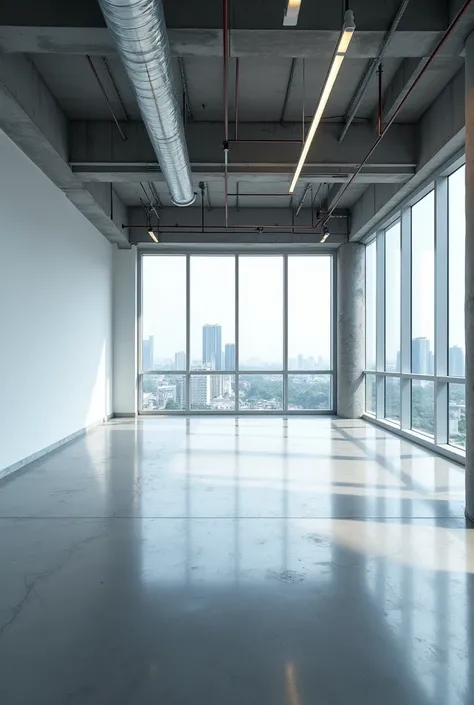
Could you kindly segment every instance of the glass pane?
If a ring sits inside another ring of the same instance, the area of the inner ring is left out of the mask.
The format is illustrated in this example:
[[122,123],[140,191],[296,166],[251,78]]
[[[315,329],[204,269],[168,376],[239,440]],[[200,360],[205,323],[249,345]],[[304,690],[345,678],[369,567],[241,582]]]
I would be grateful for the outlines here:
[[366,369],[371,370],[376,370],[376,242],[374,241],[366,247]]
[[191,344],[191,369],[201,369],[220,370],[225,369],[226,357],[229,364],[235,357],[235,258],[231,256],[191,256],[190,261],[190,322]]
[[282,375],[248,375],[241,375],[239,379],[239,396],[240,410],[262,411],[283,410],[283,379]]
[[288,410],[332,410],[332,396],[331,392],[332,380],[332,375],[292,375],[290,374],[288,378]]
[[148,375],[144,374],[142,378],[142,410],[147,411],[186,411],[186,387],[184,375]]
[[466,425],[465,402],[465,384],[449,384],[449,444],[459,447],[464,449],[466,444]]
[[465,373],[464,307],[464,296],[465,292],[464,279],[465,245],[465,167],[462,167],[449,177],[448,181],[449,187],[449,361],[449,375],[464,377]]
[[376,415],[376,376],[368,373],[365,377],[366,391],[366,412]]
[[145,371],[150,369],[175,371],[177,363],[181,371],[185,371],[186,329],[186,256],[143,256],[142,279],[142,362],[141,369]]
[[434,374],[434,192],[432,191],[412,208],[412,366],[412,372],[419,374]]
[[240,256],[239,261],[239,343],[240,347],[239,354],[240,369],[247,370],[283,369],[283,259],[279,256]]
[[418,380],[412,380],[412,429],[430,435],[434,435],[434,383],[430,381]]
[[231,411],[235,410],[235,376],[231,375],[191,375],[190,380],[190,408],[194,411],[204,410],[213,411]]
[[289,370],[331,370],[331,271],[332,257],[323,256],[289,256],[288,261],[288,364]]
[[400,371],[400,316],[401,302],[400,298],[401,292],[400,286],[401,266],[400,237],[400,221],[385,232],[385,371]]
[[385,380],[385,418],[392,421],[400,423],[400,378],[388,377]]

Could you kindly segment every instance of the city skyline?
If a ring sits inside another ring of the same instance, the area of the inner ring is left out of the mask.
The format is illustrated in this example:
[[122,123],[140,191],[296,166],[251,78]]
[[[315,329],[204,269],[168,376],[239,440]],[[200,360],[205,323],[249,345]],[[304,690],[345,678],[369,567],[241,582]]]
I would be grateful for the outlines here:
[[[239,256],[239,346],[240,358],[243,363],[258,360],[281,369],[283,365],[283,256],[249,256]],[[322,358],[329,361],[331,348],[331,282],[332,258],[328,256],[303,256],[293,255],[288,257],[288,342],[289,358],[296,358],[300,353],[307,357]],[[181,255],[162,257],[143,257],[142,323],[143,338],[155,337],[155,360],[174,360],[175,352],[186,350],[186,257]],[[189,347],[191,360],[198,360],[202,353],[202,327],[207,323],[217,321],[222,328],[222,340],[224,344],[235,344],[236,311],[235,306],[235,256],[220,255],[216,256],[190,256]]]
[[[218,371],[235,370],[236,352],[236,347],[234,343],[222,343],[222,336],[220,323],[213,324],[205,323],[202,329],[202,350],[200,356],[191,360],[190,369],[208,369],[212,371]],[[182,351],[175,351],[172,357],[160,359],[154,356],[154,335],[142,341],[142,367],[143,371],[156,369],[158,371],[186,371],[186,353]],[[306,371],[323,370],[330,370],[330,361],[320,356],[316,358],[311,355],[307,356],[299,352],[296,356],[288,358],[288,370]],[[242,371],[251,371],[259,360],[244,360],[241,366]],[[260,361],[259,369],[278,370],[273,363],[266,361]],[[146,364],[152,359],[152,364]]]

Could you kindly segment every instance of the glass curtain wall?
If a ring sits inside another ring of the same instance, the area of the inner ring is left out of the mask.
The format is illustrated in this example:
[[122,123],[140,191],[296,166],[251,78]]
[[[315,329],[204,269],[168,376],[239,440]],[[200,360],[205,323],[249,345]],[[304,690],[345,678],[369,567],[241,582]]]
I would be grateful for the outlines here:
[[140,259],[141,273],[139,351],[140,362],[139,385],[139,408],[142,413],[201,412],[221,413],[250,412],[274,413],[291,412],[333,412],[333,257],[328,255],[296,254],[247,255],[211,254],[143,254]]
[[403,430],[417,434],[439,446],[450,445],[462,450],[465,446],[465,378],[464,305],[465,171],[462,166],[449,176],[440,177],[418,201],[403,209],[398,220],[376,233],[366,247],[366,413]]

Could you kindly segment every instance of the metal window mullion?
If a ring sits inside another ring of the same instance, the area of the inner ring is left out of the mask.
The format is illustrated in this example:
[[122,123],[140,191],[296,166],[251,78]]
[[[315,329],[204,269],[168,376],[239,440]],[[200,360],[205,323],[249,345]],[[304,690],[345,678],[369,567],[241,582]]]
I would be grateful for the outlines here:
[[284,254],[283,257],[283,410],[285,413],[288,409],[288,255]]
[[436,180],[435,188],[435,256],[434,260],[435,276],[434,304],[435,308],[435,338],[434,347],[435,363],[434,367],[435,381],[435,443],[445,445],[448,441],[448,385],[437,377],[447,377],[448,371],[448,242],[448,180],[445,176]]
[[239,288],[240,284],[239,279],[239,256],[235,255],[235,280],[234,284],[235,288],[235,330],[234,334],[235,348],[234,360],[235,372],[235,410],[238,414],[240,407],[239,384],[239,377],[240,373],[239,368]]
[[[385,370],[385,231],[378,231],[376,237],[376,372],[382,372]],[[385,406],[385,380],[383,375],[376,375],[376,418],[384,418]]]
[[[402,210],[401,221],[401,284],[400,288],[401,294],[400,329],[400,373],[411,373],[411,258],[411,208],[407,207]],[[402,376],[400,384],[400,423],[401,429],[410,429],[411,425],[411,379]]]
[[190,305],[190,255],[186,255],[186,374],[185,378],[186,400],[186,410],[189,414],[191,408],[190,395],[190,373],[191,365],[190,360],[191,352],[190,329],[190,318],[191,314]]
[[333,412],[337,414],[337,366],[336,362],[337,356],[337,329],[336,320],[337,302],[336,298],[337,294],[337,260],[333,253],[331,256],[330,299],[330,326],[331,336],[330,343],[331,347],[330,352],[330,365],[332,372],[332,379],[330,392],[331,394],[331,402],[330,406]]
[[142,320],[143,298],[142,291],[143,281],[142,270],[144,258],[142,253],[138,253],[137,262],[137,297],[136,301],[137,307],[137,322],[135,329],[137,337],[136,360],[136,369],[134,372],[138,370],[136,381],[136,408],[140,413],[143,409],[143,396],[142,392],[143,386],[143,363],[142,359],[143,343],[143,327]]

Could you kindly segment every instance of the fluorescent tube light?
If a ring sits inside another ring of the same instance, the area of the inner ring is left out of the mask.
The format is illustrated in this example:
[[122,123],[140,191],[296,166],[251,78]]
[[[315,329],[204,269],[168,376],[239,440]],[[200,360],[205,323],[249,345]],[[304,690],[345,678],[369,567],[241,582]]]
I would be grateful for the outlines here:
[[323,236],[320,242],[323,243],[327,240],[330,234],[330,233],[327,227],[325,227],[323,231]]
[[296,26],[298,21],[298,17],[301,5],[301,0],[288,0],[287,7],[285,11],[283,22],[283,26]]
[[325,109],[338,74],[344,59],[355,29],[354,19],[352,11],[348,10],[345,14],[345,19],[338,45],[332,60],[331,66],[327,75],[317,108],[315,113],[299,159],[293,179],[290,186],[289,193],[293,193],[310,149],[311,145]]
[[158,238],[151,227],[148,230],[148,234],[152,240],[156,243],[160,242],[159,241]]

